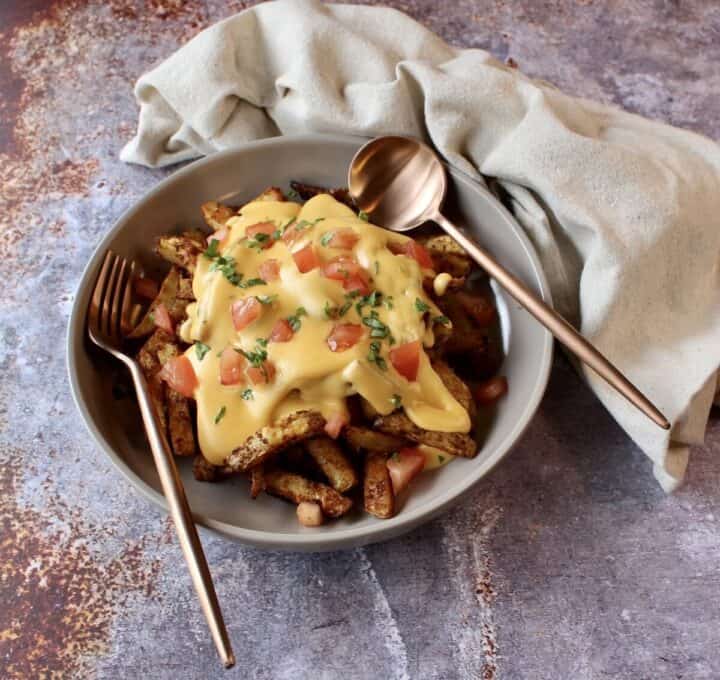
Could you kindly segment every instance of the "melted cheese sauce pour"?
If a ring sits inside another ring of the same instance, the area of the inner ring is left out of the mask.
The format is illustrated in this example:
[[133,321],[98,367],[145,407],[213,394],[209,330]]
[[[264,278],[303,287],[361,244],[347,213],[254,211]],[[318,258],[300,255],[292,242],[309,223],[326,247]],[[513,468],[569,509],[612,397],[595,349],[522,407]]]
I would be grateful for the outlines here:
[[[449,432],[469,432],[471,425],[469,415],[452,396],[432,368],[423,348],[416,382],[410,382],[395,371],[387,355],[391,347],[387,339],[370,338],[368,327],[359,343],[343,352],[331,352],[326,341],[335,323],[363,324],[354,304],[339,321],[326,318],[325,307],[341,307],[348,299],[341,282],[324,277],[320,268],[301,274],[291,255],[311,242],[323,263],[341,255],[351,255],[371,275],[371,289],[381,291],[384,299],[392,299],[392,305],[363,308],[362,317],[373,308],[394,337],[398,345],[420,339],[424,348],[435,343],[432,329],[416,306],[417,298],[430,307],[430,318],[442,313],[424,293],[422,272],[416,260],[390,252],[387,242],[401,243],[410,239],[362,221],[347,207],[324,193],[304,203],[256,201],[246,205],[227,223],[229,234],[218,252],[235,260],[235,270],[247,280],[258,277],[258,268],[267,258],[279,261],[279,280],[245,289],[232,284],[220,271],[212,271],[210,258],[200,256],[192,284],[196,302],[188,306],[188,318],[181,330],[183,340],[207,344],[210,349],[201,360],[193,346],[185,353],[193,365],[199,385],[196,391],[198,441],[205,457],[213,464],[222,464],[229,453],[254,432],[285,415],[301,409],[319,410],[326,418],[338,413],[347,414],[346,397],[360,393],[382,415],[393,411],[397,394],[409,418],[421,428]],[[276,375],[271,385],[221,385],[219,374],[219,355],[227,345],[250,352],[257,349],[257,338],[267,338],[276,322],[296,314],[301,306],[307,314],[300,317],[300,328],[289,342],[266,344],[268,360],[275,365]],[[253,224],[269,221],[283,227],[292,218],[310,223],[291,247],[279,239],[267,249],[250,248],[244,231]],[[263,306],[261,316],[239,332],[234,328],[230,311],[232,303],[248,296],[276,296],[271,304]],[[323,234],[350,227],[359,238],[351,252],[322,245]],[[385,371],[367,359],[371,341],[379,342],[388,367]],[[438,462],[435,453],[427,461]],[[245,398],[250,387],[253,398]]]

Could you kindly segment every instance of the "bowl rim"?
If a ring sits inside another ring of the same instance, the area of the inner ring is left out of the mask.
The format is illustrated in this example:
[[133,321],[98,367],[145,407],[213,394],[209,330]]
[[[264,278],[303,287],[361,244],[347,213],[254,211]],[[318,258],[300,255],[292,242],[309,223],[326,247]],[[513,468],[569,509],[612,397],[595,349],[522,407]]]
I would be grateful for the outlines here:
[[[553,354],[553,337],[545,329],[538,377],[531,394],[514,426],[482,464],[472,470],[462,482],[447,489],[430,503],[369,526],[344,528],[331,532],[294,533],[242,528],[196,512],[192,512],[195,523],[231,539],[263,548],[293,550],[332,550],[385,540],[430,520],[457,502],[504,458],[521,437],[534,416],[548,384]],[[283,145],[289,142],[305,142],[358,145],[369,138],[363,136],[308,133],[267,138],[249,142],[197,159],[158,182],[121,214],[96,246],[83,271],[76,287],[66,333],[66,366],[73,400],[91,437],[127,481],[154,505],[168,513],[168,507],[163,495],[138,476],[113,448],[93,421],[84,402],[78,377],[76,354],[85,346],[85,305],[81,305],[94,281],[94,274],[109,243],[142,205],[166,187],[207,164],[254,149]],[[552,305],[549,286],[540,261],[528,237],[512,215],[486,188],[466,174],[454,168],[445,166],[453,180],[485,195],[514,227],[525,254],[533,267],[542,298]]]

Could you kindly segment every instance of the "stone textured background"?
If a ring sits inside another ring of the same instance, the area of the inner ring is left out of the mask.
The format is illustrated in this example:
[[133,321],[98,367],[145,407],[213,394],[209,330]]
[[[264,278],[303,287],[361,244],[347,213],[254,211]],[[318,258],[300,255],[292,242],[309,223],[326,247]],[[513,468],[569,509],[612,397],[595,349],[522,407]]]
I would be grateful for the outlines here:
[[[93,246],[121,212],[166,173],[122,165],[116,155],[133,131],[137,112],[131,89],[136,77],[209,24],[250,4],[241,2],[145,0],[86,1],[7,0],[0,5],[0,399],[0,677],[34,678],[44,674],[83,678],[486,678],[720,678],[720,422],[714,413],[705,446],[693,451],[685,487],[671,498],[659,491],[644,455],[629,442],[559,356],[543,406],[516,451],[453,512],[399,540],[359,550],[321,555],[268,554],[236,545],[206,532],[202,534],[239,661],[235,670],[220,671],[168,521],[130,488],[92,443],[73,408],[65,375],[63,339],[75,285]],[[720,5],[700,0],[457,1],[397,0],[388,3],[411,14],[455,44],[488,49],[571,92],[605,101],[720,138]]]

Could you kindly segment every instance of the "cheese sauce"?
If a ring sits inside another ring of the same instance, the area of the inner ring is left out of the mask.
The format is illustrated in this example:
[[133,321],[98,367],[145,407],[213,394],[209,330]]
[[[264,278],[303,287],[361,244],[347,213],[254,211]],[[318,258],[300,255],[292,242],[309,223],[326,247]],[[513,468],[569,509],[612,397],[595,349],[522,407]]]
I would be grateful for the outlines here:
[[[469,432],[471,425],[469,415],[452,396],[432,368],[425,351],[421,349],[417,380],[410,382],[395,370],[389,357],[391,348],[420,339],[423,348],[434,345],[431,319],[442,314],[423,290],[423,273],[416,259],[390,252],[388,242],[400,246],[410,239],[365,222],[347,207],[324,193],[304,203],[259,201],[248,204],[227,223],[228,235],[216,252],[222,259],[200,256],[192,284],[196,302],[188,306],[188,317],[180,332],[185,341],[203,344],[186,350],[199,382],[195,393],[199,442],[205,457],[213,464],[222,464],[228,454],[254,432],[289,413],[303,409],[319,410],[325,417],[347,413],[345,398],[360,393],[380,414],[387,414],[401,404],[410,419],[421,428],[449,432]],[[352,297],[343,289],[343,282],[324,277],[321,266],[301,274],[292,254],[312,243],[321,264],[343,255],[353,257],[370,277],[370,289],[382,294],[356,309],[363,296]],[[220,355],[226,347],[262,355],[264,351],[277,372],[270,384],[221,385],[220,378]],[[297,238],[290,247],[280,238],[267,247],[246,236],[246,228],[261,222],[273,222],[279,230],[297,228]],[[355,345],[344,351],[332,352],[326,340],[337,323],[360,324],[365,333]],[[262,303],[261,316],[239,331],[235,329],[230,309],[233,302],[255,295]],[[290,318],[296,330],[289,342],[266,342],[276,321]],[[358,238],[351,250],[329,247],[330,234],[350,227]],[[279,263],[279,279],[258,283],[260,265],[270,258]],[[372,315],[390,330],[385,338],[371,337],[368,321]]]

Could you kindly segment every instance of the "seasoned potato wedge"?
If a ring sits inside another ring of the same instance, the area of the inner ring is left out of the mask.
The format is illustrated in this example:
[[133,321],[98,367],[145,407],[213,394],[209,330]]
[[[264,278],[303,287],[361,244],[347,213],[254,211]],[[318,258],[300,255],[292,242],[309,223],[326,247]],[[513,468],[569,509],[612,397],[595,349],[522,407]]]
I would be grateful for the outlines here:
[[393,517],[395,510],[395,500],[390,477],[386,462],[386,456],[381,454],[373,453],[368,455],[365,462],[364,479],[364,507],[367,512],[381,519]]
[[287,200],[283,192],[280,188],[276,187],[269,187],[249,202],[268,201],[273,201],[282,202]]
[[252,435],[239,447],[234,450],[227,458],[227,464],[232,470],[245,471],[262,463],[275,453],[292,444],[321,434],[325,425],[325,420],[319,412],[305,410],[290,414],[273,425],[265,427]]
[[172,320],[176,323],[184,318],[188,301],[178,297],[178,293],[181,279],[179,270],[173,266],[166,276],[160,288],[158,295],[150,305],[141,321],[127,337],[133,339],[140,338],[150,334],[155,329],[154,314],[159,304],[165,305]]
[[251,497],[254,499],[258,497],[266,488],[264,467],[262,464],[256,466],[250,470],[251,492]]
[[195,439],[193,431],[189,400],[171,388],[167,387],[168,431],[173,452],[177,456],[193,456],[196,451]]
[[429,445],[446,451],[452,455],[468,458],[473,458],[477,453],[477,445],[472,437],[463,433],[452,433],[424,430],[416,425],[402,412],[396,412],[385,416],[380,416],[375,421],[374,426],[382,432],[389,434],[406,438],[416,443]]
[[339,493],[329,486],[309,480],[302,476],[278,469],[272,469],[265,472],[266,492],[286,499],[297,504],[304,501],[315,502],[319,503],[324,514],[329,517],[338,517],[348,512],[352,505],[352,501]]
[[210,201],[205,203],[201,207],[201,211],[206,224],[214,231],[218,231],[222,229],[227,221],[236,214],[233,209],[215,201]]
[[337,491],[342,493],[354,487],[358,481],[354,468],[337,442],[327,437],[320,437],[307,440],[304,444],[306,451],[318,466],[332,487]]
[[473,418],[476,413],[476,407],[470,389],[457,375],[448,364],[441,360],[437,359],[432,361],[432,366],[435,371],[449,391],[453,396]]
[[358,452],[365,451],[388,454],[394,452],[407,445],[408,441],[401,437],[395,436],[374,430],[368,427],[354,426],[346,426],[342,432],[342,436],[352,449]]
[[178,235],[160,237],[155,248],[155,252],[164,259],[169,262],[182,268],[192,275],[194,272],[198,256],[206,250],[206,245],[203,237],[197,238],[194,232],[188,232]]
[[431,255],[435,264],[436,271],[447,272],[462,285],[472,268],[472,260],[464,250],[448,235],[439,235],[427,239],[424,244]]
[[354,210],[356,209],[353,201],[347,188],[342,188],[330,189],[294,181],[291,181],[291,187],[303,200],[307,200],[319,194],[329,194],[338,201],[346,205]]

